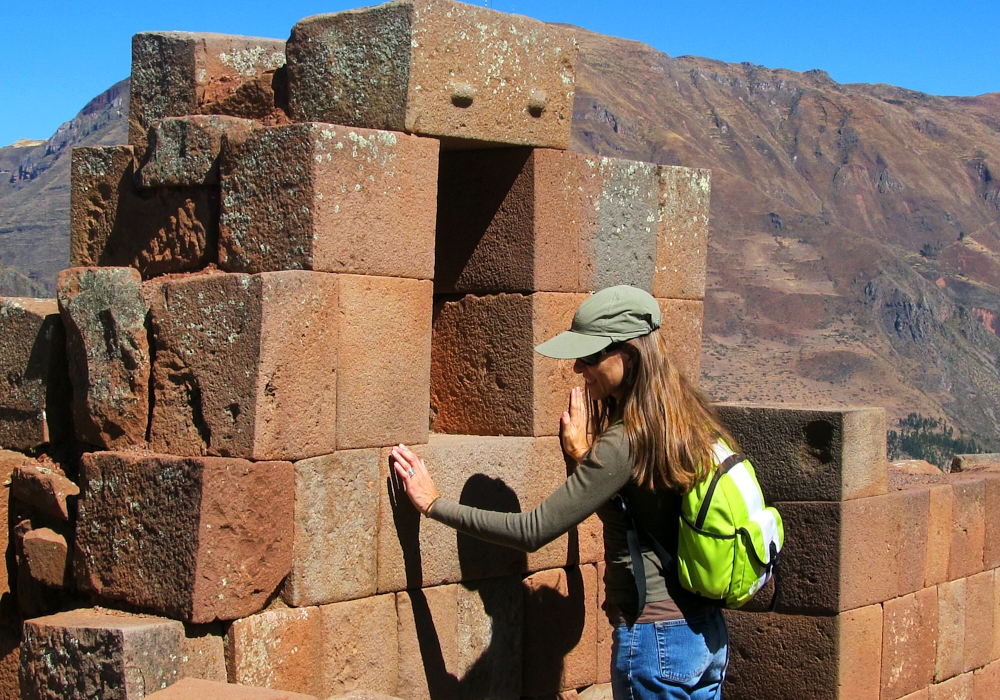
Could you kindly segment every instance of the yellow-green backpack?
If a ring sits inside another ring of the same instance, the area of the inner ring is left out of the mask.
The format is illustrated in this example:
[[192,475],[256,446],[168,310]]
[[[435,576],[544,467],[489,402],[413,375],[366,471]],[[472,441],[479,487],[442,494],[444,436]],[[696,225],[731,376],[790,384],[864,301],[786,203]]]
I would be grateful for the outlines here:
[[[716,468],[711,478],[703,481],[681,499],[677,552],[674,556],[652,537],[643,532],[665,569],[675,563],[679,582],[685,589],[730,608],[739,608],[751,599],[773,575],[779,563],[784,537],[782,520],[777,510],[766,506],[753,466],[743,455],[736,454],[721,441],[715,445]],[[645,604],[645,580],[639,543],[639,530],[631,519],[625,499],[619,497],[620,506],[626,521],[630,554],[639,594],[639,613]],[[772,610],[777,601],[776,595],[772,600]]]

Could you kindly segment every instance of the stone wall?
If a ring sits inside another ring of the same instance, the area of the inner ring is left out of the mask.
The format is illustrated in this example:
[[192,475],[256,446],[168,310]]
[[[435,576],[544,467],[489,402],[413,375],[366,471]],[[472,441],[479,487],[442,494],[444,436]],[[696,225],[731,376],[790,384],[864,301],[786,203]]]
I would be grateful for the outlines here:
[[[25,698],[203,697],[220,682],[255,687],[245,697],[393,696],[409,700],[608,696],[611,630],[603,614],[603,540],[596,516],[535,553],[525,554],[476,541],[417,515],[390,474],[388,447],[405,441],[427,460],[443,495],[493,510],[530,510],[566,478],[557,423],[576,378],[568,364],[537,356],[531,347],[565,328],[587,292],[626,282],[653,292],[664,313],[663,330],[688,378],[698,379],[710,177],[707,171],[572,154],[569,145],[577,46],[571,29],[444,0],[421,0],[302,19],[287,41],[177,32],[149,32],[134,37],[129,146],[75,149],[72,166],[72,265],[59,278],[58,301],[0,299],[0,446],[0,467],[10,482],[7,590],[0,602],[0,699]],[[886,476],[884,415],[877,409],[807,411],[727,405],[722,412],[756,463],[768,498],[780,502],[788,538],[778,613],[733,613],[730,695],[765,697],[899,697],[934,681],[988,683],[1000,642],[981,652],[986,616],[1000,601],[982,502],[996,495],[983,477],[980,502],[966,480],[902,489]],[[951,532],[948,563],[923,571],[942,545],[927,533]],[[910,667],[924,668],[927,643],[936,672],[926,679]]]

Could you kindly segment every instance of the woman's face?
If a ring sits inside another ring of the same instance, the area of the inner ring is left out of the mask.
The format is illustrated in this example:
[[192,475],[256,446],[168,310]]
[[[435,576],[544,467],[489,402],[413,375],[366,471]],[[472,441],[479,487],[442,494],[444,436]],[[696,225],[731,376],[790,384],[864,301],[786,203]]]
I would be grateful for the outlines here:
[[621,348],[601,355],[597,364],[590,366],[576,359],[574,366],[574,371],[582,375],[591,399],[599,401],[611,395],[620,400],[623,382],[632,359]]

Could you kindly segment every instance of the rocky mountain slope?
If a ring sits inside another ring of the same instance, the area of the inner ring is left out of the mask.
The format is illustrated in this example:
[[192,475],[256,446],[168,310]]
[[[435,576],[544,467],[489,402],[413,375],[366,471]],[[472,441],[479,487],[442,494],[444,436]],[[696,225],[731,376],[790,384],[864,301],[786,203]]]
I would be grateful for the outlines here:
[[128,80],[123,80],[89,102],[74,119],[62,125],[50,139],[41,142],[21,141],[0,149],[0,295],[33,296],[54,296],[55,279],[59,271],[67,266],[69,257],[69,197],[71,148],[78,146],[119,144],[127,141]]
[[942,98],[882,85],[842,85],[821,71],[801,73],[687,57],[671,58],[642,44],[582,33],[583,63],[577,82],[573,148],[594,153],[713,169],[713,182],[702,384],[717,399],[804,403],[885,405],[896,418],[914,411],[948,420],[990,447],[999,447],[1000,383],[1000,174],[1000,93],[970,98]]
[[[1000,93],[966,98],[940,98],[883,85],[838,85],[820,70],[801,73],[687,57],[673,58],[641,44],[581,31],[582,59],[578,78],[572,149],[577,151],[713,169],[713,186],[702,383],[715,399],[886,406],[893,418],[913,411],[945,419],[985,445],[1000,449],[1000,154]],[[125,143],[128,85],[124,80],[94,100],[44,144],[20,143],[0,150],[0,266],[0,294],[51,295],[56,274],[68,261],[69,150],[76,145]]]

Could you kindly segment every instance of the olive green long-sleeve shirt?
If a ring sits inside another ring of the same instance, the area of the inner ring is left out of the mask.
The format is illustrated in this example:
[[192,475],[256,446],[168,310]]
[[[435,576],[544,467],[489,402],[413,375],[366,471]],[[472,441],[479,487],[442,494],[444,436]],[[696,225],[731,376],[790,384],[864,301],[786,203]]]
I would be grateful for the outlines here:
[[[583,461],[559,488],[534,509],[523,513],[502,513],[470,507],[442,497],[434,503],[429,516],[464,533],[483,540],[525,551],[534,551],[552,541],[596,512],[603,522],[606,568],[605,583],[607,601],[631,617],[637,608],[637,592],[627,545],[627,530],[622,513],[609,502],[619,491],[624,494],[635,522],[670,551],[676,551],[679,497],[674,493],[661,494],[638,487],[631,479],[633,464],[623,426],[617,423],[606,430]],[[647,604],[675,599],[679,610],[695,605],[685,591],[681,590],[673,572],[664,575],[661,563],[647,542],[641,542],[646,578]]]

